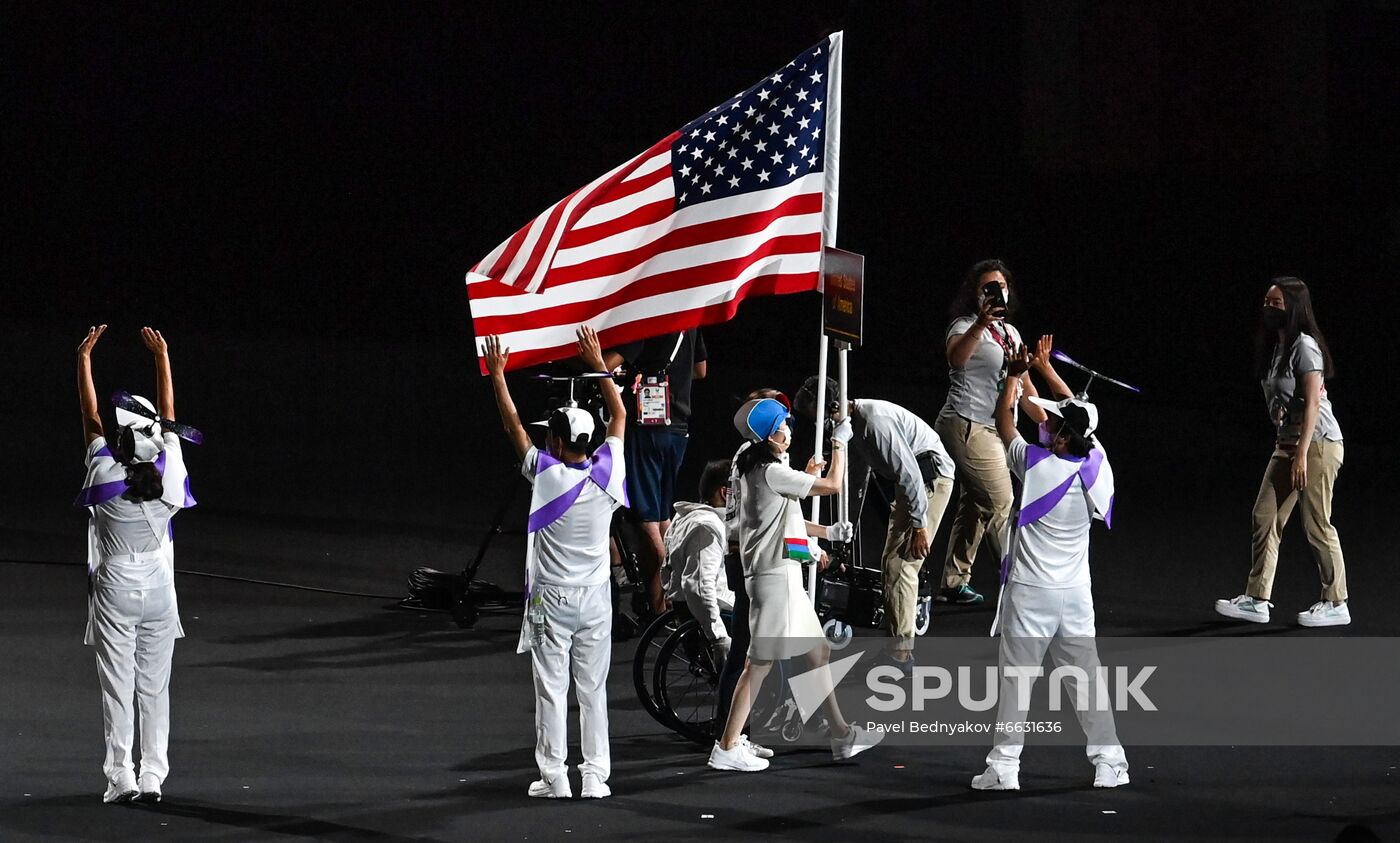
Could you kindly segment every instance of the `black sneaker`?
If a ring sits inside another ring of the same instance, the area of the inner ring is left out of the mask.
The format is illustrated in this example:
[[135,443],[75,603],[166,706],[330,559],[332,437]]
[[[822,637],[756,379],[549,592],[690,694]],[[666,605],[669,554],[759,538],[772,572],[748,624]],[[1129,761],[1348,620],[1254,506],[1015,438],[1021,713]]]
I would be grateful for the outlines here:
[[955,588],[942,588],[935,601],[942,603],[950,603],[960,605],[970,605],[981,604],[984,600],[984,596],[976,591],[968,584],[963,584]]
[[912,651],[909,652],[909,659],[902,661],[896,659],[889,651],[882,653],[879,659],[879,664],[892,666],[901,671],[902,677],[907,680],[912,677],[915,662]]

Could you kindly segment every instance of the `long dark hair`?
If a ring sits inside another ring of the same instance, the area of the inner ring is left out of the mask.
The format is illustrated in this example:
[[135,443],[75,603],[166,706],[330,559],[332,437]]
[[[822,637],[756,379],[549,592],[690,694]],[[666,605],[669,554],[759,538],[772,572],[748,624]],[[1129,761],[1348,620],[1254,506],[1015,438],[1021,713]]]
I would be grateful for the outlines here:
[[737,472],[740,477],[746,476],[750,471],[757,467],[773,463],[779,462],[779,458],[765,440],[753,443],[739,454],[736,463]]
[[1015,314],[1019,303],[1013,284],[1012,272],[1005,262],[999,259],[990,259],[977,262],[968,271],[949,310],[949,317],[954,320],[971,315],[975,316],[978,311],[978,299],[981,287],[980,280],[983,275],[992,272],[1000,272],[1008,284],[1007,309],[1008,319]]
[[[1326,341],[1318,326],[1307,285],[1300,278],[1284,276],[1272,279],[1271,286],[1277,286],[1285,299],[1287,318],[1281,352],[1280,365],[1287,361],[1289,351],[1300,335],[1306,333],[1316,341],[1323,358],[1323,375],[1330,378],[1334,373],[1332,357]],[[1256,333],[1256,369],[1260,377],[1270,377],[1269,369],[1274,352],[1278,346],[1277,334],[1265,328],[1262,316]]]
[[135,449],[134,434],[130,425],[121,429],[114,455],[119,462],[126,467],[126,479],[127,489],[121,494],[124,499],[134,502],[150,501],[160,498],[163,493],[163,481],[161,473],[153,463],[133,463]]

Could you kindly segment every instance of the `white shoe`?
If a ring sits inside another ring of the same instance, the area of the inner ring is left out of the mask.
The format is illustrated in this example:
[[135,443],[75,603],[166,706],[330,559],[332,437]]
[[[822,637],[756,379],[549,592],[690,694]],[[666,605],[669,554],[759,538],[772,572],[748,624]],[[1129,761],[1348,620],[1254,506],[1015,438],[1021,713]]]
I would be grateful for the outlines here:
[[159,803],[162,797],[161,782],[154,773],[143,773],[139,778],[139,794],[133,798],[133,802],[152,804]]
[[1018,772],[1000,772],[989,766],[984,773],[974,777],[969,785],[975,790],[988,791],[1015,791],[1019,790]]
[[1265,600],[1257,600],[1247,595],[1241,595],[1231,600],[1215,600],[1215,610],[1218,614],[1232,619],[1258,623],[1267,623],[1269,619],[1269,608],[1273,605]]
[[870,732],[851,722],[848,726],[848,735],[843,739],[834,738],[830,741],[834,760],[840,761],[849,759],[878,744],[883,740],[884,732]]
[[768,748],[752,742],[747,735],[741,735],[740,740],[748,749],[753,755],[761,759],[771,759],[774,755],[773,751]]
[[133,800],[139,793],[134,773],[130,771],[122,771],[115,779],[110,780],[103,797],[104,804],[124,804]]
[[732,749],[725,750],[719,742],[715,743],[708,761],[708,766],[713,769],[752,772],[765,770],[769,765],[769,761],[754,754],[747,743],[741,741],[736,743]]
[[538,780],[530,785],[528,791],[528,796],[539,798],[572,798],[572,793],[566,772],[551,781],[543,779]]
[[1095,774],[1093,786],[1097,788],[1112,788],[1127,785],[1130,781],[1127,770],[1116,768],[1112,765],[1107,763],[1097,763],[1095,767]]
[[582,778],[581,797],[597,799],[606,798],[612,795],[610,787],[594,773],[585,773]]
[[1329,601],[1324,600],[1314,604],[1308,611],[1298,613],[1297,618],[1299,624],[1306,627],[1319,627],[1349,625],[1351,621],[1349,610],[1345,601],[1340,605],[1334,605]]

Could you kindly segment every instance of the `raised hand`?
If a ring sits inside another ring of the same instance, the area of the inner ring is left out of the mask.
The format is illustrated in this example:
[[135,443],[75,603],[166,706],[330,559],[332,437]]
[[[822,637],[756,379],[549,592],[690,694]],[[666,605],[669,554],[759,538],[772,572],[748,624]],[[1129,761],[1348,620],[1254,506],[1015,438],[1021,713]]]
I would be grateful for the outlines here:
[[1030,358],[1030,366],[1038,370],[1041,370],[1050,365],[1050,356],[1053,349],[1053,335],[1042,335],[1039,340],[1033,353]]
[[1031,359],[1028,349],[1024,344],[1019,344],[1008,362],[1008,375],[1012,377],[1018,377],[1029,370]]
[[502,348],[499,336],[493,335],[484,338],[486,368],[493,377],[503,375],[510,355],[510,348]]
[[577,341],[580,358],[595,372],[604,372],[606,369],[599,340],[595,331],[587,325],[580,325],[577,330]]
[[149,327],[143,327],[141,330],[141,337],[144,344],[151,353],[156,356],[165,356],[168,352],[168,347],[160,332]]
[[97,341],[107,328],[106,324],[95,326],[91,326],[85,337],[80,343],[78,350],[79,355],[85,357],[89,356]]

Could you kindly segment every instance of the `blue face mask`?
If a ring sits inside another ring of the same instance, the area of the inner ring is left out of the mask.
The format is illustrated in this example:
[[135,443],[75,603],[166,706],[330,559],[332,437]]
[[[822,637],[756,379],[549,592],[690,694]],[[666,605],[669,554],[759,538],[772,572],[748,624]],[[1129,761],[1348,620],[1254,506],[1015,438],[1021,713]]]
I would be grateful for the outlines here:
[[1053,447],[1055,436],[1055,432],[1048,429],[1046,421],[1038,424],[1038,443],[1043,447],[1048,449]]

